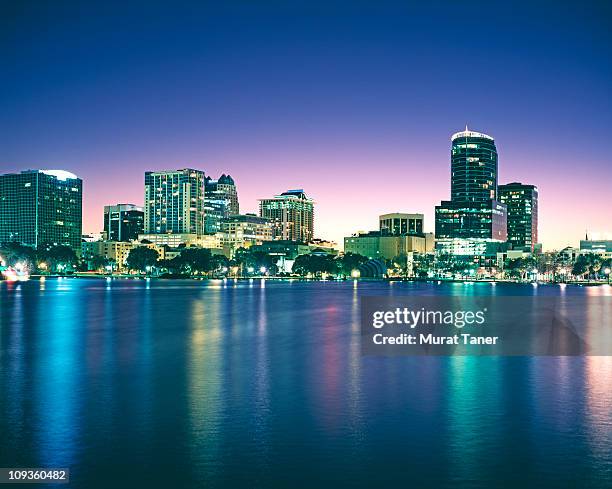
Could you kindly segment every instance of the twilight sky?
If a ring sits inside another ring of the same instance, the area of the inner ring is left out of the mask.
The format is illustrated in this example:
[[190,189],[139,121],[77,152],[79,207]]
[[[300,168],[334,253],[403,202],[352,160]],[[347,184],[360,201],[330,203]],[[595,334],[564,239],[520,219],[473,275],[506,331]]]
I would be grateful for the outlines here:
[[540,238],[546,250],[577,243],[586,231],[612,234],[612,8],[609,2],[477,2],[304,1],[140,2],[23,2],[5,3],[0,20],[0,174],[31,168],[59,168],[75,172],[84,180],[84,232],[100,231],[103,205],[121,202],[143,204],[144,170],[194,167],[215,177],[228,172],[236,179],[242,211],[257,211],[257,199],[300,187],[317,201],[315,235],[339,241],[357,230],[376,229],[378,214],[398,211],[426,213],[426,230],[433,231],[433,206],[450,196],[450,135],[466,126],[495,136],[500,164],[500,184],[516,180],[538,185],[540,192]]

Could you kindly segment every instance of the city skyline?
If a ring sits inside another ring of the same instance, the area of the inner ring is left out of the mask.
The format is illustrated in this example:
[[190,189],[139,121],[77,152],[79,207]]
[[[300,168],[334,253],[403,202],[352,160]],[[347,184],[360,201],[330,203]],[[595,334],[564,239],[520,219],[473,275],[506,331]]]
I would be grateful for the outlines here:
[[84,233],[102,230],[102,207],[122,201],[143,205],[143,172],[192,167],[216,178],[226,172],[234,176],[244,212],[257,212],[257,200],[293,188],[303,188],[317,203],[315,236],[341,241],[358,230],[375,229],[378,215],[391,212],[425,213],[425,230],[433,231],[434,205],[449,198],[450,135],[465,126],[494,136],[499,150],[499,184],[521,181],[539,188],[539,234],[545,250],[576,244],[586,233],[612,233],[608,198],[611,175],[607,138],[612,128],[612,102],[607,94],[612,76],[611,34],[604,21],[608,7],[599,4],[586,11],[578,5],[531,4],[515,11],[509,6],[439,4],[429,7],[383,2],[372,8],[333,2],[325,6],[288,6],[202,5],[180,10],[153,4],[145,17],[136,6],[102,8],[66,2],[60,8],[13,5],[3,20],[4,40],[0,48],[7,70],[0,93],[2,104],[0,174],[34,168],[63,168],[84,179]]

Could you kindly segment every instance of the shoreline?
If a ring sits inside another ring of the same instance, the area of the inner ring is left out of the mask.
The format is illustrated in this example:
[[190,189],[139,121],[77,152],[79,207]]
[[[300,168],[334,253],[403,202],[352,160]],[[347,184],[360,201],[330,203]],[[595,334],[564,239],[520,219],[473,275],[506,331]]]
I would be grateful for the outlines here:
[[[39,274],[30,276],[28,280],[65,279],[63,278],[78,279],[144,280],[171,280],[214,281],[232,280],[237,281],[268,280],[282,282],[292,282],[296,281],[311,282],[400,282],[433,283],[439,285],[446,283],[456,283],[473,284],[477,283],[527,285],[562,285],[585,286],[603,286],[612,284],[606,281],[521,281],[501,279],[460,279],[438,278],[403,278],[399,277],[377,278],[347,278],[329,279],[298,277],[272,276],[242,277],[210,277],[176,276],[167,277],[124,274],[77,274],[68,275],[52,274]],[[0,280],[1,283],[7,280]]]

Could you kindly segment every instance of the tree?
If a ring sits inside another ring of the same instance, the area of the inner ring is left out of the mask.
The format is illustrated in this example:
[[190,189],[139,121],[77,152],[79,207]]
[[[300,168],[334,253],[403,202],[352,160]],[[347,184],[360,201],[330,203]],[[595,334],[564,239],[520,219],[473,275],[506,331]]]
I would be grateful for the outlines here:
[[205,273],[211,271],[213,268],[212,252],[208,249],[200,248],[186,248],[181,251],[180,256],[179,263],[183,269],[187,270],[190,273]]
[[15,242],[7,242],[0,245],[0,263],[3,262],[8,266],[14,267],[19,263],[25,270],[32,271],[36,269],[37,257],[36,251],[31,247]]
[[234,261],[236,265],[241,267],[243,274],[247,273],[259,272],[262,268],[269,272],[272,276],[277,273],[277,267],[276,265],[277,257],[273,257],[262,251],[252,251],[246,248],[238,248],[234,255]]
[[68,270],[72,270],[78,263],[78,259],[75,252],[71,247],[64,245],[59,245],[57,246],[53,246],[42,253],[42,258],[46,263],[49,269],[54,272],[64,272]]
[[586,255],[579,255],[573,265],[572,270],[572,275],[577,276],[583,277],[589,270],[589,261]]
[[359,268],[359,266],[370,260],[366,257],[356,253],[348,252],[336,258],[336,263],[338,264],[339,268],[341,274],[346,277],[351,275],[354,270]]
[[108,258],[101,255],[95,255],[91,258],[91,262],[90,260],[92,270],[102,270],[108,265],[110,260]]
[[309,254],[307,255],[299,255],[294,262],[292,269],[293,272],[303,276],[308,274],[312,274],[318,277],[324,273],[335,274],[338,272],[338,264],[331,255],[327,255]]
[[131,250],[127,258],[126,263],[129,269],[142,272],[150,271],[150,267],[156,266],[158,259],[158,252],[153,249],[145,247],[138,247]]

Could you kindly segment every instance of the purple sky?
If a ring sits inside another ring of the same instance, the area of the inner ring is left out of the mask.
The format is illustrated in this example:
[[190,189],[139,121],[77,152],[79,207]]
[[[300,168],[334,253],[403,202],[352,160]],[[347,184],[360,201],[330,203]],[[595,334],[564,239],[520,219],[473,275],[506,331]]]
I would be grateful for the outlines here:
[[526,2],[512,7],[477,3],[437,2],[417,7],[395,2],[314,2],[222,3],[221,7],[206,3],[136,6],[61,2],[51,5],[15,1],[0,21],[0,51],[5,76],[0,77],[0,173],[33,168],[60,168],[76,172],[84,181],[85,232],[100,231],[103,205],[121,202],[142,204],[144,170],[196,167],[215,177],[229,172],[237,182],[242,211],[257,211],[257,199],[300,187],[316,200],[316,236],[338,240],[358,230],[376,229],[378,214],[397,211],[425,213],[427,230],[433,231],[433,207],[450,194],[449,167],[450,135],[466,126],[495,136],[500,158],[500,183],[515,181],[536,184],[540,191],[540,238],[546,250],[577,243],[586,231],[612,234],[612,166],[609,143],[612,132],[612,11],[603,3]]

